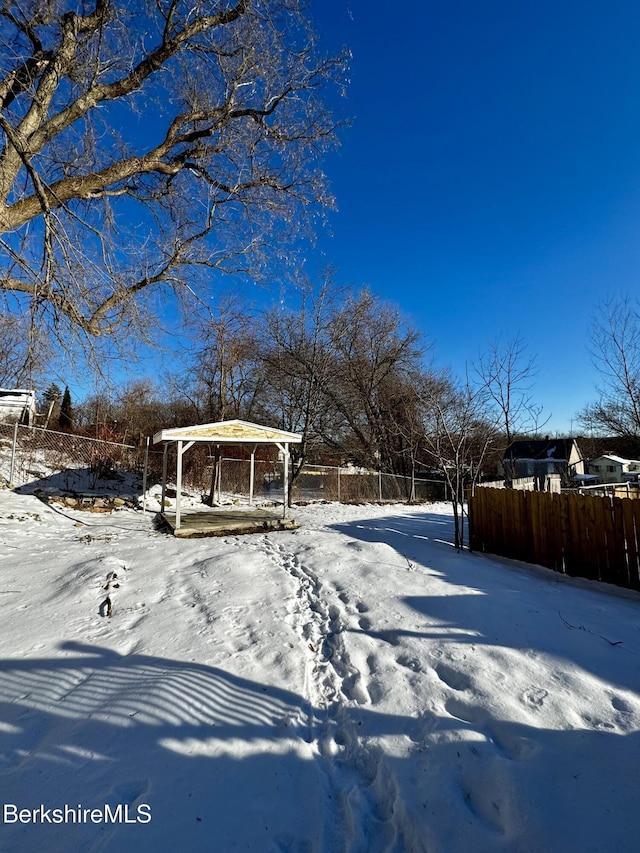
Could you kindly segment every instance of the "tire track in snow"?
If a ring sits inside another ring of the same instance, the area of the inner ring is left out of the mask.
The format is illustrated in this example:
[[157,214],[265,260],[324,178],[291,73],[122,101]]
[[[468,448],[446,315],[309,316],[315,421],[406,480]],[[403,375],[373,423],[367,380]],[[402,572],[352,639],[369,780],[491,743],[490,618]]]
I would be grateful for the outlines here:
[[[423,848],[415,838],[399,794],[399,788],[381,750],[369,744],[359,732],[358,708],[372,703],[365,680],[351,659],[344,640],[344,630],[349,627],[349,598],[342,590],[325,588],[317,575],[284,547],[265,536],[263,540],[264,550],[277,567],[291,576],[296,584],[295,600],[289,611],[290,624],[296,629],[307,649],[307,661],[304,686],[304,698],[314,710],[309,724],[311,741],[317,743],[318,761],[325,779],[326,813],[324,849],[372,853],[412,850],[420,853]],[[356,608],[361,619],[366,607],[360,603]]]

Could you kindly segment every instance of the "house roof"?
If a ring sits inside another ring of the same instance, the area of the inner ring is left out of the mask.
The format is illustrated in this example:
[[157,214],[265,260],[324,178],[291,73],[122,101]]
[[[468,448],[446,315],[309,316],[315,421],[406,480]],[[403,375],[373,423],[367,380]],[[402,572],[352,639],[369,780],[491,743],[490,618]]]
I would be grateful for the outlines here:
[[572,449],[578,448],[574,438],[563,439],[521,440],[512,442],[506,450],[503,458],[510,460],[524,460],[543,461],[547,460],[568,461],[570,457]]
[[299,443],[303,440],[301,435],[274,428],[235,419],[226,421],[163,430],[155,434],[153,438],[153,443],[176,441],[204,441],[216,444],[264,444]]
[[598,462],[600,459],[604,459],[612,461],[624,465],[633,462],[638,463],[639,460],[628,459],[612,454],[604,454],[594,459],[590,460],[591,464]]
[[4,410],[14,410],[21,411],[25,409],[32,410],[35,415],[36,404],[35,392],[28,389],[10,389],[0,388],[0,408]]
[[35,401],[35,392],[28,389],[10,389],[0,388],[0,400],[4,403],[29,404]]

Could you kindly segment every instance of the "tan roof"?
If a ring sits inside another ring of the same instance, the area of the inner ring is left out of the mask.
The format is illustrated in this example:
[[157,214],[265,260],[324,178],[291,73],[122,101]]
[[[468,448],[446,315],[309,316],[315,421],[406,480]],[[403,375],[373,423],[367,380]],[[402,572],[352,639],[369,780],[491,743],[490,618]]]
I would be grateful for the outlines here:
[[302,439],[301,435],[278,429],[236,419],[232,420],[200,425],[167,429],[155,434],[153,438],[153,443],[172,441],[206,441],[212,443],[242,444],[277,443],[300,443]]

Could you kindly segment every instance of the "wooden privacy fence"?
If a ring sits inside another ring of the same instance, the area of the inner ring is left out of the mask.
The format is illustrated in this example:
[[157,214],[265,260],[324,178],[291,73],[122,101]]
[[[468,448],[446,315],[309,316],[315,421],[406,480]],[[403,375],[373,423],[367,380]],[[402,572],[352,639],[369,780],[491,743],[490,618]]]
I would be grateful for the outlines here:
[[480,488],[469,498],[470,544],[472,549],[541,565],[562,573],[601,581],[640,590],[640,500],[612,497],[599,497],[570,493],[555,494],[502,489]]

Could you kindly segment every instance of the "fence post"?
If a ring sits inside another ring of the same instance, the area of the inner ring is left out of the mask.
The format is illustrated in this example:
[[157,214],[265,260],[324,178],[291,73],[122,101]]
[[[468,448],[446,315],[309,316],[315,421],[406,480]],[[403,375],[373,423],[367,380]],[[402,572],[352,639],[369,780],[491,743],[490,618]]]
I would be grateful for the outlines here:
[[379,500],[380,504],[382,501],[382,474],[381,470],[379,470],[378,475],[378,482]]
[[14,431],[12,445],[10,468],[9,483],[9,487],[12,488],[13,484],[15,468],[16,454],[18,428],[19,426],[17,421],[14,425]]
[[340,466],[338,466],[337,471],[337,499],[338,503],[341,503],[341,485]]

